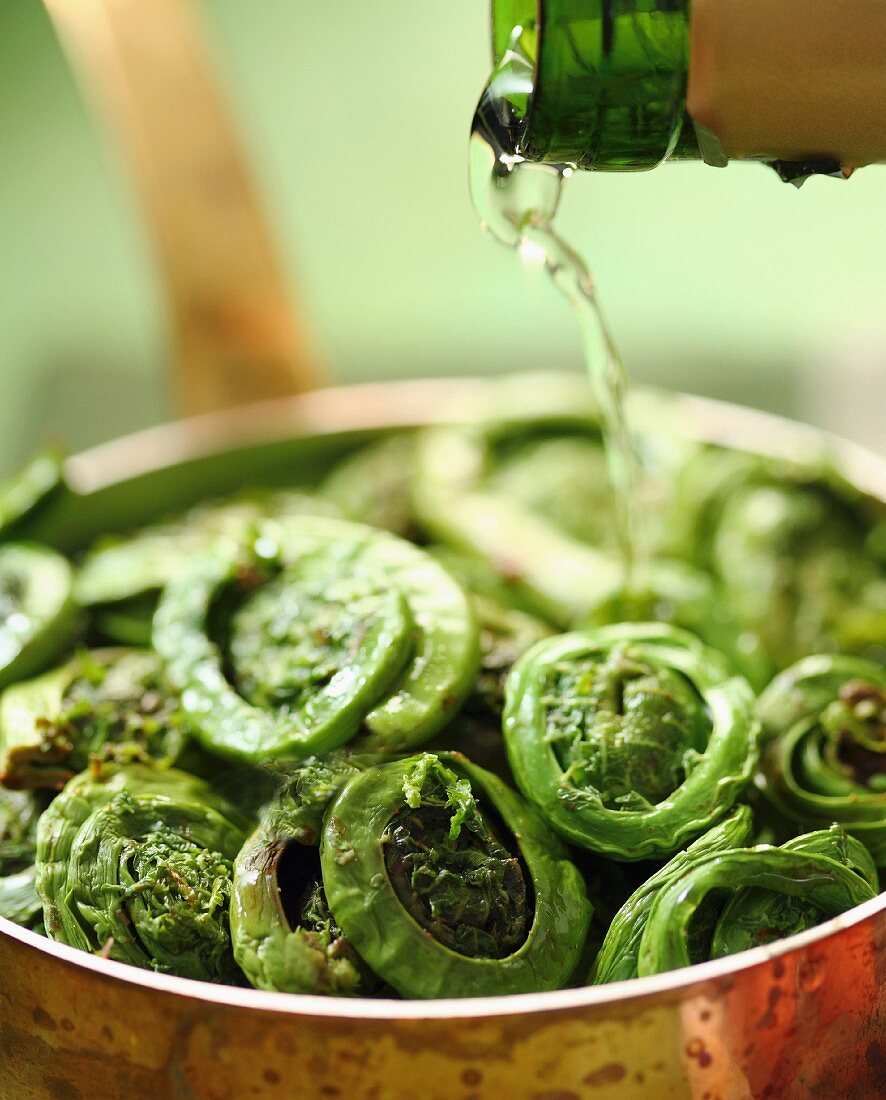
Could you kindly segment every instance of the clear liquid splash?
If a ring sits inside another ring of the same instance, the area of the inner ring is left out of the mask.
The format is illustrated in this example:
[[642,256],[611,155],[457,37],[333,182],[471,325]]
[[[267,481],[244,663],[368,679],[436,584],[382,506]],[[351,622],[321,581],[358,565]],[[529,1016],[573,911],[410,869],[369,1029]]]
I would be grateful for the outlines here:
[[625,409],[626,377],[622,360],[600,309],[592,276],[583,259],[552,229],[564,183],[572,174],[573,166],[538,163],[525,160],[519,152],[523,123],[510,103],[516,96],[528,100],[532,90],[533,65],[514,48],[507,52],[493,74],[475,114],[470,143],[469,180],[472,200],[483,227],[502,244],[519,252],[525,262],[544,267],[555,286],[573,308],[580,327],[588,373],[599,411],[613,500],[617,539],[624,566],[626,586],[630,584],[633,568],[642,550],[637,501],[639,478],[637,457]]

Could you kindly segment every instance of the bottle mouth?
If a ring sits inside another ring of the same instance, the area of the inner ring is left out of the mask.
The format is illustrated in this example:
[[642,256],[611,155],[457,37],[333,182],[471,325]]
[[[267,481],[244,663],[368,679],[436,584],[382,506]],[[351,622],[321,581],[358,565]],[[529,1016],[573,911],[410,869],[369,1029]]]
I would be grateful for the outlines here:
[[500,54],[496,51],[496,64],[477,106],[472,125],[472,133],[481,135],[494,150],[502,171],[509,170],[510,162],[523,157],[530,107],[534,91],[534,65],[519,47],[520,25],[514,28],[508,43]]
[[538,29],[541,24],[541,0],[494,0],[491,6],[492,36],[494,68],[476,110],[471,133],[482,135],[506,161],[524,156],[530,112],[536,88],[536,65],[538,41]]

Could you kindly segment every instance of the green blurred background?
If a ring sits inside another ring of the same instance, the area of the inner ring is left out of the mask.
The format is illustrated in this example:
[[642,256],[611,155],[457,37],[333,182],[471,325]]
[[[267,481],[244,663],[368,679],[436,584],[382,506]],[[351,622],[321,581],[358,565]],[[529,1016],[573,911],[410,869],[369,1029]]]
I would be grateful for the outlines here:
[[[577,333],[554,292],[479,233],[466,189],[466,133],[489,64],[486,0],[309,3],[296,0],[201,0],[233,105],[262,184],[293,286],[311,323],[312,337],[335,377],[344,380],[490,371],[553,364],[580,365]],[[792,413],[882,446],[881,412],[886,391],[886,226],[886,168],[868,168],[846,183],[818,178],[797,192],[761,166],[672,165],[648,174],[583,176],[572,183],[564,201],[563,228],[588,255],[632,377]],[[77,448],[170,416],[166,370],[170,344],[163,299],[133,193],[81,105],[39,0],[6,0],[0,7],[0,343],[4,397],[0,409],[0,469],[6,470],[50,434]]]

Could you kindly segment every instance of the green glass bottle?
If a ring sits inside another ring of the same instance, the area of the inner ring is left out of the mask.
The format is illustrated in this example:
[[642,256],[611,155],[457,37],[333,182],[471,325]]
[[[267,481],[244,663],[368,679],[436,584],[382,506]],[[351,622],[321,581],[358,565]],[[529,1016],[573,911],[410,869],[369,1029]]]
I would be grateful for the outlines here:
[[529,160],[573,164],[584,169],[633,170],[651,168],[672,156],[700,157],[698,144],[685,110],[689,49],[689,0],[549,0],[541,5],[532,0],[493,0],[493,42],[496,65],[511,51],[523,56],[533,65],[535,77],[529,98],[512,104],[524,123],[520,152]]
[[886,101],[886,4],[881,0],[741,0],[493,0],[492,9],[493,50],[497,69],[523,65],[526,79],[497,89],[508,103],[511,150],[528,160],[570,164],[582,169],[637,170],[652,168],[669,159],[700,159],[721,167],[731,159],[759,159],[773,164],[785,178],[801,178],[814,173],[847,174],[858,165],[886,159],[882,104]]

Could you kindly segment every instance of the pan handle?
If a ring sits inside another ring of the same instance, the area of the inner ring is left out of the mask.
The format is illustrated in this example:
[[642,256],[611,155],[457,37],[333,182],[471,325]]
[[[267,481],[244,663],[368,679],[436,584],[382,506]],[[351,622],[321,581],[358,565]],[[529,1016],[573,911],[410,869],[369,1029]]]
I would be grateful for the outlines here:
[[167,293],[175,339],[173,390],[179,410],[187,415],[305,391],[319,384],[320,374],[307,345],[303,322],[296,316],[247,161],[237,139],[230,114],[214,78],[211,52],[191,0],[44,0],[82,88],[127,163],[141,198]]

